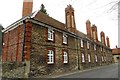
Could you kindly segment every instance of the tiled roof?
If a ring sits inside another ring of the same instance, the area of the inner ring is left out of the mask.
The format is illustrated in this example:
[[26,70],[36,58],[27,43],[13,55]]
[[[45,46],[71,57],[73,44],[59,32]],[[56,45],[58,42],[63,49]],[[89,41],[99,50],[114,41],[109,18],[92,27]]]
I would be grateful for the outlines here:
[[[60,22],[61,21],[56,20],[49,16],[39,11],[38,12],[33,18],[34,19],[47,24],[62,30],[64,30],[68,32],[69,32],[66,28],[64,23]],[[83,33],[78,30],[76,32],[79,37],[86,38],[87,36],[87,35]]]
[[87,38],[87,35],[83,33],[78,30],[76,30],[76,32],[78,36],[83,38]]
[[34,19],[44,23],[50,25],[59,29],[66,30],[68,30],[65,28],[65,24],[61,22],[60,22],[57,20],[56,20],[49,16],[39,11],[38,12],[33,18],[34,18]]
[[116,48],[112,49],[112,54],[115,55],[120,55],[120,48]]

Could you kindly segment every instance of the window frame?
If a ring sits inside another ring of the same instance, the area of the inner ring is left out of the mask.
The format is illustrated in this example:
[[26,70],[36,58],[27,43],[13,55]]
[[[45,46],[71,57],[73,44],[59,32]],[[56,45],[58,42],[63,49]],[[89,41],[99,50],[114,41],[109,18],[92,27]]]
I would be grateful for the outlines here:
[[98,62],[98,57],[95,53],[95,61]]
[[[62,43],[67,45],[68,43],[68,36],[64,33],[63,32]],[[66,40],[67,41],[64,40],[65,38]]]
[[103,47],[101,47],[101,53],[103,51]]
[[[55,49],[53,48],[47,48],[47,50],[46,55],[47,53],[46,58],[46,63],[49,64],[54,64],[55,62]],[[48,53],[49,51],[53,51],[53,55],[52,60],[53,61],[49,62],[49,54]]]
[[[63,62],[64,64],[68,64],[69,62],[69,58],[68,51],[67,50],[63,50],[62,53],[63,58]],[[66,53],[68,55],[63,54]]]
[[95,43],[94,46],[94,50],[97,50],[97,47]]
[[84,42],[82,38],[81,40],[81,46],[83,49],[84,46]]
[[88,62],[91,62],[91,55],[92,54],[88,53]]
[[90,49],[90,43],[91,42],[87,41],[87,49]]
[[83,51],[81,54],[81,62],[84,63],[85,61],[85,55]]
[[[53,29],[49,28],[47,30],[47,40],[49,41],[53,41],[54,43],[55,39],[55,33]],[[53,36],[49,38],[49,34]]]
[[102,55],[101,59],[102,57],[102,62],[104,62],[104,57]]

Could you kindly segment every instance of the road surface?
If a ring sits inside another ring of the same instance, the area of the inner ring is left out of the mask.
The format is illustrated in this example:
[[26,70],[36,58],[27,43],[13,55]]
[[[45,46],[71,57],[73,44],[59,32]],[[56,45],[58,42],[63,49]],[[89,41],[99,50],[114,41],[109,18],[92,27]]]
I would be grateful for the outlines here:
[[81,72],[81,71],[73,74],[67,75],[64,76],[64,75],[57,77],[60,78],[118,78],[118,63],[114,63],[116,64],[110,64],[112,65],[105,66],[98,68],[86,71]]

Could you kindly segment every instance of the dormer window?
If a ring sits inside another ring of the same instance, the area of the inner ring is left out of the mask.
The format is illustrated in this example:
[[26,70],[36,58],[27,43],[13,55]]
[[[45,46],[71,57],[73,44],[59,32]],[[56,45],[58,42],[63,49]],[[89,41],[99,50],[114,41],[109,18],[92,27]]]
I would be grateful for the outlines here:
[[54,31],[52,29],[48,29],[48,40],[53,41],[54,41]]
[[67,44],[67,40],[68,42],[67,37],[69,37],[65,34],[63,34],[63,44]]
[[81,47],[83,47],[83,40],[81,38]]

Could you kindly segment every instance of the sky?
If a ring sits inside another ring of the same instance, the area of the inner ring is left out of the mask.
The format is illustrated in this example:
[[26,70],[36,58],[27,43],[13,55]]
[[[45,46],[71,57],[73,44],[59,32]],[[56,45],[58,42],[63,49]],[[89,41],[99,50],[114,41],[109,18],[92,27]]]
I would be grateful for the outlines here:
[[[113,5],[114,5],[116,0],[33,0],[33,12],[40,9],[40,5],[43,4],[44,4],[48,14],[49,14],[50,17],[52,17],[57,20],[63,23],[65,23],[65,8],[70,4],[72,5],[75,11],[74,13],[75,15],[76,28],[80,31],[86,34],[86,24],[85,24],[88,19],[91,21],[91,24],[95,24],[97,26],[98,34],[98,38],[100,42],[100,32],[103,31],[104,31],[105,35],[105,37],[108,36],[110,40],[110,44],[111,48],[115,48],[116,45],[118,45],[118,28],[117,9],[113,10],[110,10]],[[5,28],[14,22],[18,20],[22,17],[22,10],[23,0],[1,0],[0,3],[0,24]]]

